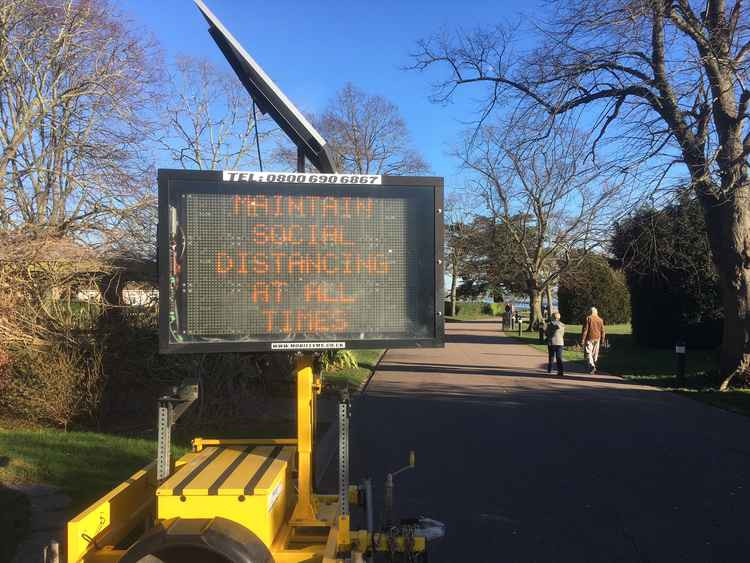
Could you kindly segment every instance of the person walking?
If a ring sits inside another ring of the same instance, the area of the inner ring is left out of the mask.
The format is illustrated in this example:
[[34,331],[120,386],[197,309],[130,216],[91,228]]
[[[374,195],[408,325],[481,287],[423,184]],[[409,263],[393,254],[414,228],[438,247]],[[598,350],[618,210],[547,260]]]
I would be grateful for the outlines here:
[[560,313],[555,311],[552,315],[552,319],[547,325],[546,332],[548,347],[548,373],[552,373],[553,358],[556,362],[557,374],[560,378],[564,376],[563,354],[565,325],[560,320]]
[[583,326],[581,344],[585,351],[587,361],[592,375],[596,373],[600,344],[605,338],[605,331],[604,322],[599,315],[596,307],[591,307],[591,314],[587,317]]

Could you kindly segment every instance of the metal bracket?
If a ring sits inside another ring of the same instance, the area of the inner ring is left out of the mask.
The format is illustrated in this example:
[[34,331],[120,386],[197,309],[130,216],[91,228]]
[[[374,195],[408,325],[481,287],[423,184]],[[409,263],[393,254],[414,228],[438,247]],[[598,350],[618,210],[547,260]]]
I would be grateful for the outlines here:
[[160,398],[158,402],[158,418],[157,429],[158,433],[157,452],[157,480],[160,482],[167,478],[171,470],[171,434],[173,410],[173,405],[171,401]]
[[344,391],[338,406],[339,444],[339,516],[348,516],[350,512],[349,499],[349,421],[351,414],[351,406],[348,391]]
[[198,385],[196,380],[185,380],[180,387],[172,389],[172,394],[163,396],[158,399],[157,432],[157,455],[156,472],[157,481],[161,482],[167,478],[171,471],[171,436],[172,428],[181,415],[189,408],[198,397]]

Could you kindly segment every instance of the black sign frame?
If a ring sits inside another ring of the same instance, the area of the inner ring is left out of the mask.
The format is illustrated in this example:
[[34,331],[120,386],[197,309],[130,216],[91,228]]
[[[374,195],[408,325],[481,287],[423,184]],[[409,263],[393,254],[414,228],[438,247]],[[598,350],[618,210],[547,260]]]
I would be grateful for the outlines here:
[[[171,184],[191,182],[204,185],[208,182],[218,184],[222,191],[237,191],[243,187],[268,188],[269,184],[243,181],[225,181],[222,171],[200,171],[160,169],[158,173],[158,204],[159,226],[157,239],[159,264],[159,352],[169,354],[180,353],[266,352],[282,350],[274,347],[279,340],[231,340],[175,342],[170,337],[170,317],[172,262],[170,243],[170,208],[179,208],[176,202],[177,191]],[[378,184],[382,186],[428,188],[434,189],[434,225],[432,229],[434,237],[434,328],[429,338],[370,339],[336,339],[335,343],[322,342],[326,337],[285,341],[283,351],[310,351],[338,347],[349,349],[375,348],[415,348],[444,346],[444,315],[443,249],[444,241],[443,210],[443,179],[439,177],[393,176],[377,176]],[[304,182],[304,186],[313,186],[321,189],[341,187],[341,184]],[[279,182],[279,187],[287,182]],[[325,344],[337,344],[332,347]]]

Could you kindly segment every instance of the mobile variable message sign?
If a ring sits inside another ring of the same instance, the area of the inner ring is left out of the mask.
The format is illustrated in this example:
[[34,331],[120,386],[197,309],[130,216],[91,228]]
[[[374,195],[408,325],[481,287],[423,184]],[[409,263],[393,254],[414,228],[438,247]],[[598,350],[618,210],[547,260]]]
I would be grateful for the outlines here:
[[363,175],[159,170],[160,349],[164,352],[303,350],[338,348],[443,346],[444,327],[442,312],[442,178]]

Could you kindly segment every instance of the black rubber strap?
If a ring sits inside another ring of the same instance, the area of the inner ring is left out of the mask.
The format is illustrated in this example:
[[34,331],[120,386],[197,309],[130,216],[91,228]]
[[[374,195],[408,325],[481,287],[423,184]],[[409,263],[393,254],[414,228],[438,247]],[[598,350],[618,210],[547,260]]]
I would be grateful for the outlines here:
[[222,473],[212,485],[208,489],[208,495],[217,495],[221,487],[224,483],[234,471],[247,457],[255,448],[254,446],[247,446],[244,450]]
[[262,464],[258,471],[250,478],[244,489],[245,496],[253,494],[254,489],[271,465],[276,459],[282,450],[282,446],[276,446]]
[[188,474],[173,490],[173,495],[181,495],[185,487],[225,450],[222,448],[218,447],[196,467],[191,471]]

